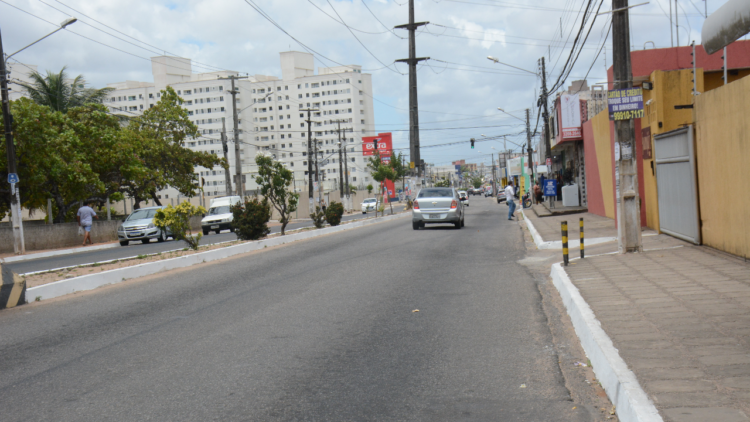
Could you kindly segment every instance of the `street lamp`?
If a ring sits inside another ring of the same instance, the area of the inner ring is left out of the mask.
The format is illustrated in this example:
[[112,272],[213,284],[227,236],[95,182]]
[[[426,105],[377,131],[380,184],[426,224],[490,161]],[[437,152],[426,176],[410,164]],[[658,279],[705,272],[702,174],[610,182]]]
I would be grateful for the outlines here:
[[492,61],[498,64],[500,64],[517,69],[531,74],[537,75],[537,73],[505,63],[501,62],[496,58],[492,56],[487,56],[487,59]]
[[527,121],[523,119],[513,115],[507,112],[502,108],[498,107],[497,109],[502,112],[521,121],[525,124],[526,122]]
[[11,202],[12,224],[14,240],[14,250],[15,254],[25,254],[25,247],[21,214],[20,193],[16,185],[20,181],[17,174],[16,157],[13,140],[12,123],[12,117],[10,112],[7,73],[7,60],[16,54],[37,43],[77,21],[77,19],[71,17],[62,22],[59,28],[21,49],[7,56],[4,55],[2,43],[2,34],[0,33],[0,65],[0,90],[4,123],[6,146],[6,150],[8,173],[8,182],[11,186]]

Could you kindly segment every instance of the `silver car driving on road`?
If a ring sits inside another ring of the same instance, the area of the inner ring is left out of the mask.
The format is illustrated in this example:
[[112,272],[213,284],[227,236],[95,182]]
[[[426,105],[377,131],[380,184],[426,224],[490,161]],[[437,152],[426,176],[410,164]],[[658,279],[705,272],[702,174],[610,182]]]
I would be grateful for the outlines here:
[[413,204],[412,218],[413,230],[424,228],[426,224],[454,224],[455,228],[459,229],[464,226],[464,212],[463,205],[455,188],[435,187],[430,188],[424,188],[420,190]]
[[138,240],[144,243],[149,243],[151,239],[157,239],[158,242],[164,242],[168,237],[173,237],[171,232],[164,233],[159,228],[154,225],[153,220],[157,211],[166,207],[162,206],[141,208],[132,212],[119,226],[117,231],[119,242],[121,246],[127,246],[129,242]]

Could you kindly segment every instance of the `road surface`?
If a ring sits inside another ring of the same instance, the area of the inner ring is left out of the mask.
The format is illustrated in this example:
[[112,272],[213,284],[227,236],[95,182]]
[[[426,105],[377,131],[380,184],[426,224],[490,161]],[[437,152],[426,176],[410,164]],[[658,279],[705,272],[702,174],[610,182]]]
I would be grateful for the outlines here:
[[409,217],[291,244],[221,261],[0,312],[0,407],[3,421],[53,420],[58,421],[278,421],[594,421],[585,406],[576,405],[562,375],[538,285],[527,269],[516,262],[526,255],[519,223],[505,219],[506,208],[491,200],[471,202],[464,229],[436,226],[413,232]]

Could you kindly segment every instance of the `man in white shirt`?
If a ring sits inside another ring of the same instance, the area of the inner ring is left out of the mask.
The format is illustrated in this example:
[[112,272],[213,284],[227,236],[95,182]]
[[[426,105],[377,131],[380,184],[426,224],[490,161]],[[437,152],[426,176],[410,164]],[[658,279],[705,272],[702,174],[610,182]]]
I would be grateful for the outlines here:
[[509,208],[508,211],[508,220],[513,220],[514,213],[516,206],[514,200],[515,192],[512,180],[505,189],[505,195],[507,204]]
[[79,226],[83,227],[84,233],[83,246],[86,246],[87,239],[90,244],[94,244],[91,238],[91,229],[93,222],[94,218],[98,219],[96,212],[89,206],[91,201],[85,201],[83,206],[78,210],[77,215],[77,219]]

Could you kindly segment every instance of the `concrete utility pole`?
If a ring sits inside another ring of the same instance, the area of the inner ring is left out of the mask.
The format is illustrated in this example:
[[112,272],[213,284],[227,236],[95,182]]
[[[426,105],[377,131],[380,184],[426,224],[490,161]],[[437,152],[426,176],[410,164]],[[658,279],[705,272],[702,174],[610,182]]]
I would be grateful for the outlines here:
[[232,96],[233,116],[233,123],[235,150],[235,157],[236,177],[235,184],[237,192],[244,200],[246,188],[242,180],[242,168],[240,156],[240,144],[238,122],[238,116],[236,95],[240,92],[235,87],[235,80],[240,79],[247,79],[247,76],[242,76],[232,75],[226,78],[218,78],[221,79],[227,79],[231,80],[231,91],[229,91]]
[[306,119],[308,130],[307,154],[308,160],[307,159],[308,166],[308,196],[309,208],[310,214],[314,212],[313,198],[314,196],[313,171],[312,163],[313,157],[312,136],[311,125],[313,122],[311,119],[311,111],[317,111],[317,109],[307,109],[299,110],[307,112],[307,121]]
[[[229,162],[228,155],[228,149],[226,132],[225,123],[225,118],[222,118],[222,126],[221,139],[225,161]],[[224,173],[225,175],[226,195],[231,197],[232,193],[232,189],[231,178],[229,170],[225,169]]]
[[[619,253],[642,252],[641,227],[636,158],[634,154],[635,150],[635,127],[634,120],[615,120],[615,149],[620,148],[620,153],[614,152],[619,158],[616,164],[618,239]],[[612,0],[612,10],[620,10],[613,13],[612,19],[613,39],[613,67],[614,89],[626,89],[632,87],[632,76],[630,46],[628,0]]]
[[351,196],[349,181],[348,161],[347,154],[346,138],[344,136],[344,166],[345,176],[344,174],[345,182],[345,187],[346,197],[347,205],[346,203],[347,208],[351,211],[353,209],[353,205],[351,203]]
[[[551,143],[549,121],[548,104],[547,106],[548,101],[547,97],[548,95],[546,83],[546,74],[545,61],[543,56],[541,59],[542,75],[542,94],[541,98],[543,109],[543,114],[545,137],[545,158],[551,158]],[[551,169],[547,169],[549,174],[551,173]]]
[[[340,173],[342,170],[341,160],[342,162],[341,150],[343,147],[343,172],[341,175],[340,189],[341,189],[342,200],[347,211],[351,209],[350,203],[348,176],[348,169],[346,149],[347,147],[346,136],[347,128],[341,129],[342,120],[337,120],[338,127],[337,131],[339,138],[339,147]],[[344,135],[342,139],[342,131]]]
[[337,121],[338,127],[337,131],[338,135],[338,145],[339,167],[339,188],[340,196],[343,200],[344,195],[344,191],[343,168],[343,164],[342,160],[343,158],[342,147],[346,146],[342,144],[341,133],[340,121],[341,120]]
[[533,186],[535,179],[534,175],[533,158],[532,156],[533,150],[531,146],[531,142],[530,119],[530,111],[527,107],[526,112],[526,127],[527,141],[528,163],[529,173],[531,177],[530,185]]
[[678,17],[679,13],[678,4],[678,0],[675,0],[675,28],[677,45],[679,48],[680,43],[679,34],[679,19]]
[[[408,29],[409,33],[409,58],[396,60],[396,62],[406,62],[409,66],[409,106],[410,128],[410,157],[416,167],[420,161],[420,148],[419,135],[418,112],[417,87],[417,77],[416,66],[419,61],[428,60],[429,57],[416,58],[415,39],[415,31],[419,27],[430,23],[428,22],[414,22],[414,0],[409,0],[409,23],[404,25],[399,25],[394,28]],[[422,173],[422,169],[418,167],[418,176],[421,177]]]
[[[2,37],[0,33],[0,90],[2,102],[3,121],[5,134],[7,163],[8,175],[17,174],[16,154],[13,141],[12,120],[10,109],[5,57],[2,46]],[[10,197],[12,217],[12,226],[14,241],[14,254],[25,254],[25,248],[21,214],[20,193],[16,183],[11,183]]]
[[322,181],[320,179],[319,165],[318,152],[318,140],[314,139],[315,166],[315,180],[318,184],[318,204],[320,204],[321,196],[322,185]]

